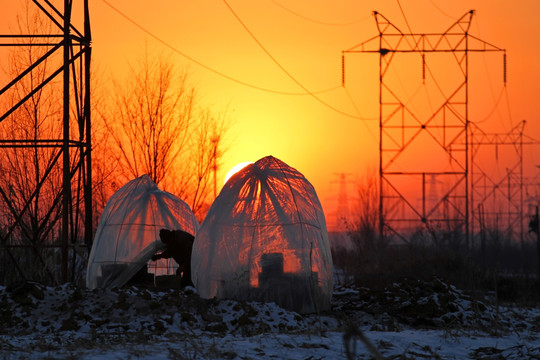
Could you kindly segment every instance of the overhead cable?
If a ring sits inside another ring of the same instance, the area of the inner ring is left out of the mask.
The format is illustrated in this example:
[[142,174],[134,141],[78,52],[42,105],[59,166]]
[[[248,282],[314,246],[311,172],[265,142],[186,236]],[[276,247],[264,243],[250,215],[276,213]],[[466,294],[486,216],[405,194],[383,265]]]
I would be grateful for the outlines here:
[[434,0],[430,0],[431,4],[440,12],[444,15],[454,20],[458,20],[459,19],[455,17],[450,15],[444,11],[436,4]]
[[402,15],[404,19],[408,29],[411,34],[413,33],[406,16],[401,5],[400,1],[398,0],[397,1],[398,5]]
[[326,89],[314,92],[304,91],[306,92],[288,92],[266,88],[242,81],[219,71],[205,64],[182,52],[147,29],[138,23],[130,17],[114,6],[107,0],[102,0],[105,4],[129,22],[161,44],[192,62],[213,73],[236,83],[258,90],[271,93],[294,96],[304,96],[308,95],[312,96],[316,93],[323,93],[335,90],[340,87],[339,85]]
[[249,29],[245,24],[228,3],[226,0],[222,0],[233,15],[246,31],[274,63],[294,82],[302,89],[323,105],[340,114],[350,117],[363,120],[369,120],[358,116],[347,113],[327,103],[321,99],[308,89],[301,83],[280,64],[277,60],[262,44]]
[[[447,97],[443,90],[437,81],[425,59],[425,54],[421,53],[422,61],[422,70],[423,74],[422,74],[424,83],[425,85],[426,72],[426,68],[433,82],[443,97]],[[397,0],[398,6],[403,17],[410,34],[416,43],[416,40],[409,22],[407,18],[399,0]],[[433,107],[431,103],[431,99],[428,92],[426,90],[426,97],[428,101],[430,108],[433,109]],[[407,37],[405,37],[405,40],[410,47],[413,47],[409,41]],[[398,77],[400,80],[401,83],[401,79]]]
[[[506,107],[507,105],[509,127],[506,126],[503,120],[504,115],[502,114],[497,105],[499,104],[501,98],[500,94],[497,100],[496,99],[494,87],[491,80],[491,75],[489,71],[489,67],[486,58],[486,56],[483,52],[482,57],[484,64],[483,68],[486,72],[487,80],[490,90],[492,98],[495,103],[495,108],[490,113],[490,117],[493,113],[495,109],[496,110],[502,125],[504,129],[511,129],[515,126],[512,118],[510,109],[510,105],[508,101],[508,91],[506,86],[507,82],[507,63],[506,50],[503,55],[503,76],[504,88],[506,95]],[[480,37],[482,34],[480,29],[480,25],[478,19],[475,23],[477,31]]]
[[[348,98],[358,115],[361,117],[360,111],[355,102],[352,96],[345,86],[342,87],[346,94]],[[370,127],[364,122],[365,127],[369,134],[375,142],[377,144],[379,140],[372,131]],[[372,118],[369,120],[377,120],[380,118],[378,117],[374,117],[376,118]]]
[[286,11],[291,13],[296,16],[308,21],[322,25],[333,26],[345,26],[357,24],[365,21],[370,18],[371,18],[371,14],[365,17],[351,22],[335,23],[326,22],[307,17],[297,12],[296,12],[274,0],[271,0],[273,3]]
[[494,99],[495,101],[493,106],[486,116],[479,120],[474,121],[470,120],[475,124],[479,124],[484,122],[490,118],[492,118],[491,117],[495,111],[497,111],[503,95],[506,91],[506,87],[502,87],[500,92],[496,100]]

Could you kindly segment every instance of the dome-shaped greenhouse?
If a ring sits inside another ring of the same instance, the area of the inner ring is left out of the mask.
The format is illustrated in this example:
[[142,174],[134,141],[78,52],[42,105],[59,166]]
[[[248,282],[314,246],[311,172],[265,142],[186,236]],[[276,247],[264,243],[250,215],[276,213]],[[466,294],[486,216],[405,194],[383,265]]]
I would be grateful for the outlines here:
[[[173,194],[160,190],[147,174],[131,181],[118,190],[108,201],[100,219],[90,254],[88,264],[86,283],[88,288],[120,287],[130,280],[137,272],[145,267],[153,255],[165,247],[159,236],[160,229],[182,230],[195,236],[199,226],[198,221],[188,205],[182,200]],[[172,259],[161,259],[157,262],[153,262],[148,266],[148,270],[156,275],[169,275],[174,274],[176,265]]]
[[304,313],[315,312],[329,308],[333,285],[332,260],[323,210],[314,188],[302,174],[278,159],[268,156],[244,168],[229,179],[210,209],[195,239],[192,256],[192,279],[199,293],[204,299],[213,297],[255,301],[274,302],[285,308]]

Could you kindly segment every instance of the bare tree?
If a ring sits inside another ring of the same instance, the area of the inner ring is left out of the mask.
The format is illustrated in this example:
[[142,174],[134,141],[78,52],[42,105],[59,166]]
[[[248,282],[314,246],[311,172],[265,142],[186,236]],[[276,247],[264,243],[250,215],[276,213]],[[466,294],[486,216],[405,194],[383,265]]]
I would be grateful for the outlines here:
[[202,221],[206,212],[207,208],[205,208],[206,202],[209,198],[214,199],[217,194],[217,175],[218,171],[221,166],[220,160],[225,152],[224,143],[224,138],[229,125],[227,111],[214,116],[209,110],[205,110],[198,119],[194,132],[194,142],[190,156],[191,158],[190,163],[193,168],[193,176],[190,177],[193,182],[188,188],[191,192],[187,194],[186,198],[190,199],[191,207],[193,211],[197,216],[200,222]]
[[228,112],[215,115],[209,109],[199,106],[196,100],[195,89],[189,86],[187,73],[177,74],[171,61],[163,57],[151,58],[146,55],[136,65],[131,67],[130,76],[126,83],[116,83],[114,103],[111,110],[102,114],[110,139],[110,152],[115,158],[113,163],[117,165],[117,181],[122,184],[144,174],[149,174],[155,183],[165,190],[174,193],[189,204],[200,220],[204,217],[205,206],[212,191],[212,174],[216,173],[224,152],[223,143],[228,124]]
[[[3,148],[0,158],[0,184],[3,194],[1,210],[5,228],[10,229],[9,244],[29,246],[35,256],[28,256],[23,249],[17,252],[18,262],[36,273],[31,275],[36,280],[48,277],[55,279],[50,269],[55,265],[55,261],[46,255],[41,245],[51,244],[57,234],[54,230],[62,212],[58,204],[60,190],[62,186],[62,168],[58,166],[59,150],[53,147],[37,146],[41,143],[50,143],[61,133],[62,125],[61,105],[58,88],[58,83],[53,80],[43,87],[39,87],[51,73],[51,69],[58,68],[59,64],[55,57],[46,57],[42,62],[37,61],[49,50],[41,46],[31,46],[38,42],[44,43],[49,39],[29,36],[24,39],[28,46],[19,45],[9,53],[8,67],[4,71],[8,77],[14,78],[36,64],[29,72],[12,86],[1,98],[1,105],[3,110],[11,108],[33,91],[35,92],[0,124],[0,138],[7,142],[20,145]],[[16,33],[29,35],[44,34],[53,34],[54,30],[50,22],[43,18],[37,8],[32,9],[27,1],[25,11],[17,17]],[[35,267],[36,259],[39,266]]]
[[362,258],[363,268],[364,271],[372,271],[377,268],[381,252],[385,246],[382,238],[378,235],[379,219],[379,198],[377,177],[373,171],[368,171],[364,177],[359,182],[357,191],[358,201],[355,210],[355,218],[349,225],[349,231],[354,248],[358,256]]
[[183,149],[187,139],[187,135],[194,108],[194,90],[188,88],[185,73],[177,77],[171,62],[163,58],[151,59],[144,57],[138,64],[138,68],[131,68],[130,76],[125,84],[116,84],[116,94],[113,115],[106,123],[110,134],[114,140],[115,153],[123,174],[127,180],[137,177],[143,174],[149,174],[155,183],[159,184],[166,178],[166,174],[173,168],[174,161]]
[[92,175],[93,229],[97,228],[100,215],[105,206],[108,199],[114,191],[118,189],[117,178],[118,174],[117,170],[118,164],[117,156],[110,148],[110,142],[106,140],[110,137],[110,132],[105,121],[104,109],[107,105],[106,96],[107,90],[104,85],[103,75],[93,64],[92,68],[91,79],[92,96],[91,100],[92,122]]
[[356,208],[356,228],[363,238],[373,240],[377,237],[379,218],[379,198],[377,177],[374,172],[368,172],[361,180],[358,185],[357,191],[358,201]]
[[[30,203],[21,221],[23,234],[34,243],[42,242],[45,227],[41,226],[43,220],[48,216],[53,222],[59,215],[59,211],[55,210],[51,213],[52,203],[61,186],[61,170],[53,166],[56,154],[53,149],[31,147],[27,148],[4,148],[4,155],[1,160],[2,175],[0,181],[3,187],[8,189],[12,197],[11,204],[19,213],[26,204]],[[55,135],[61,133],[60,99],[55,88],[57,84],[53,83],[38,90],[0,125],[0,138],[11,140],[26,140],[36,143],[41,140],[53,139]],[[46,59],[26,76],[15,84],[3,105],[10,107],[19,101],[44,81],[49,72],[50,60]],[[7,72],[10,76],[15,77],[32,64],[45,53],[46,49],[30,46],[25,46],[11,52]],[[17,32],[25,34],[53,33],[50,24],[41,17],[38,11],[29,9],[28,4],[23,16],[17,16]],[[43,174],[48,171],[52,171],[47,181],[40,184]],[[29,42],[43,41],[43,39],[28,38]]]

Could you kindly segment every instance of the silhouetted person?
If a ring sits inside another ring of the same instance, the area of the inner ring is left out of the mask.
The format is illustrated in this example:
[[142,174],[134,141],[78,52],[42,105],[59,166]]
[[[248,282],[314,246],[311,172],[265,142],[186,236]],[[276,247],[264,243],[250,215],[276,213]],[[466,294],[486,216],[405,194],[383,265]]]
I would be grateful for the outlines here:
[[194,239],[194,235],[181,230],[175,230],[161,229],[159,234],[161,240],[166,246],[165,250],[158,254],[152,255],[152,260],[155,261],[162,258],[167,259],[172,257],[178,263],[178,268],[176,272],[178,276],[181,276],[181,287],[193,286],[191,278],[191,256]]

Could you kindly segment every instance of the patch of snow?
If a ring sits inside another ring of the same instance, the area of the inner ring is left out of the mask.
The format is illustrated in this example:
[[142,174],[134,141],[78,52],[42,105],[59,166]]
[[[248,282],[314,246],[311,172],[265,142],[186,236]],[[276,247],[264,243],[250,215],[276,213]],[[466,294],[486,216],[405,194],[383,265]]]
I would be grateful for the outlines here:
[[303,315],[283,309],[273,303],[242,302],[233,300],[201,299],[194,290],[129,288],[87,290],[68,284],[57,287],[48,287],[30,282],[14,288],[0,287],[0,352],[5,359],[34,358],[58,358],[99,359],[120,358],[157,359],[340,359],[347,358],[347,349],[351,349],[354,359],[372,359],[371,355],[360,335],[364,335],[385,358],[466,359],[538,359],[540,355],[540,309],[499,306],[477,300],[454,287],[436,281],[431,283],[408,282],[398,283],[378,292],[362,288],[336,286],[331,311],[321,314]]

